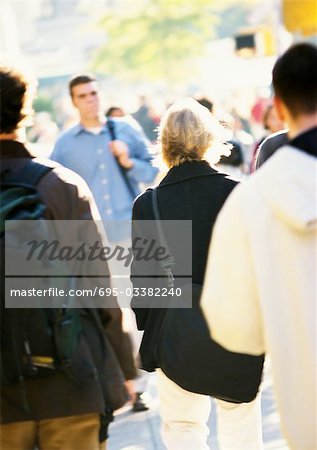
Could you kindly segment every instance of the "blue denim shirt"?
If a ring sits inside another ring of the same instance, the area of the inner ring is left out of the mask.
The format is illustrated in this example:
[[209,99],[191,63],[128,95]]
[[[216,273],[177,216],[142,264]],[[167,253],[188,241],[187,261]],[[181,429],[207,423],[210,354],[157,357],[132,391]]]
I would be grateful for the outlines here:
[[[77,173],[86,181],[93,194],[101,217],[108,233],[107,224],[118,222],[130,222],[134,198],[133,198],[118,166],[116,159],[109,149],[110,135],[107,125],[104,124],[99,134],[94,134],[79,124],[64,132],[57,140],[51,158]],[[116,138],[126,143],[129,150],[129,155],[133,163],[133,167],[125,172],[136,196],[140,193],[139,183],[153,183],[158,170],[152,165],[152,157],[149,153],[147,147],[148,143],[144,137],[139,131],[123,120],[115,120],[115,126]],[[122,236],[118,229],[117,237],[107,235],[112,240],[120,240],[129,236]],[[118,224],[113,228],[119,228]]]

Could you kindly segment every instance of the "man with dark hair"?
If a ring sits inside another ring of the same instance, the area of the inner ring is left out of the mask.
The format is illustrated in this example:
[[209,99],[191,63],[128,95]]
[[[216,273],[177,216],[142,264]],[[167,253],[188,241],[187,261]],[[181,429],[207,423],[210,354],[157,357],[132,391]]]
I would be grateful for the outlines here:
[[297,120],[298,116],[313,116],[316,112],[317,97],[316,80],[316,72],[315,61],[317,50],[313,44],[301,43],[295,45],[282,56],[276,63],[272,73],[275,96],[275,104],[278,109],[280,104],[289,119],[291,111],[292,122]]
[[[114,242],[126,239],[130,233],[130,222],[133,201],[140,192],[140,183],[152,183],[158,170],[152,166],[152,158],[147,149],[148,144],[141,133],[125,121],[118,118],[112,122],[114,135],[101,109],[98,83],[93,75],[80,75],[71,79],[69,86],[72,103],[79,113],[80,123],[63,133],[56,142],[51,158],[79,174],[86,181],[94,196],[100,214],[105,226],[109,239]],[[124,221],[126,226],[122,229]]]
[[[1,99],[0,118],[1,188],[1,294],[1,407],[0,446],[2,450],[64,449],[71,450],[99,450],[101,442],[106,439],[108,426],[112,419],[112,411],[123,405],[127,398],[123,378],[130,379],[136,376],[131,349],[122,328],[122,315],[114,297],[110,298],[114,307],[100,310],[89,308],[65,309],[59,308],[59,314],[68,310],[68,327],[78,319],[77,329],[71,328],[76,334],[75,340],[65,342],[59,333],[60,341],[57,345],[57,310],[49,308],[9,308],[4,267],[8,262],[7,246],[10,241],[5,228],[6,218],[20,217],[42,219],[33,221],[33,225],[40,222],[79,221],[73,236],[66,227],[59,239],[67,244],[89,238],[81,229],[89,223],[94,231],[92,238],[100,239],[95,222],[99,217],[91,193],[83,179],[76,174],[49,160],[34,158],[19,137],[19,128],[23,125],[29,93],[29,84],[22,75],[8,68],[0,67],[0,95]],[[109,287],[109,273],[107,262],[99,262],[93,266],[94,274],[102,276],[102,287]],[[58,350],[59,346],[70,343],[74,344],[72,356],[67,367],[62,364]],[[30,174],[38,174],[40,169],[41,177],[35,182]],[[43,327],[39,328],[40,323],[30,320],[35,317],[43,321]],[[29,197],[22,193],[29,185],[31,189]],[[12,260],[17,267],[22,260]],[[44,297],[34,297],[34,301],[39,302]],[[30,278],[30,282],[36,282],[36,278]],[[11,214],[7,214],[9,205]],[[13,283],[19,283],[16,277]],[[24,327],[17,327],[17,322]]]
[[[299,44],[296,48],[296,54],[286,54],[283,62],[276,65],[273,72],[273,84],[276,96],[283,99],[285,104],[294,116],[305,113],[308,115],[314,110],[317,99],[316,90],[312,83],[312,78],[315,74],[311,72],[311,64],[308,60],[306,55],[310,54],[311,50],[307,44]],[[276,150],[289,143],[288,131],[282,131],[269,136],[261,144],[257,153],[255,168],[259,168],[268,158],[274,154]],[[297,65],[288,65],[288,61],[293,61],[296,57]],[[296,84],[293,84],[289,81],[296,78]]]
[[[149,183],[153,182],[158,170],[152,165],[152,157],[147,149],[148,143],[142,133],[126,121],[119,118],[110,120],[106,119],[101,108],[98,83],[92,74],[77,76],[71,79],[69,86],[72,103],[79,113],[80,123],[63,133],[57,140],[51,158],[79,174],[87,183],[93,194],[109,240],[112,244],[128,249],[131,245],[131,230],[132,206],[135,199],[141,192],[140,183]],[[124,323],[129,324],[136,347],[139,339],[133,315],[128,308],[130,304],[129,287],[129,269],[122,260],[112,258],[108,261],[113,285],[118,291],[118,301],[124,308],[123,313],[125,317]],[[140,397],[143,389],[141,386],[136,394],[136,402],[133,409],[137,411],[146,409]]]
[[[17,129],[18,125],[25,117],[25,112],[23,111],[27,98],[29,83],[23,75],[9,68],[1,67],[0,78],[1,97],[0,120],[0,131],[2,136],[6,135],[13,135],[13,130]],[[11,96],[14,91],[15,95]]]
[[151,109],[152,109],[149,105],[146,97],[142,95],[139,98],[140,104],[139,108],[131,115],[135,119],[142,129],[145,135],[150,142],[155,143],[157,139],[157,131],[158,121],[154,119]]
[[69,93],[72,98],[73,94],[73,89],[74,87],[82,84],[91,83],[96,83],[97,81],[96,76],[95,78],[94,74],[85,74],[83,75],[73,76],[69,82]]
[[[316,276],[317,213],[316,206],[317,142],[317,47],[308,43],[299,43],[289,48],[277,61],[273,70],[274,103],[280,118],[288,124],[289,143],[281,147],[264,166],[244,183],[237,187],[225,205],[216,224],[211,244],[202,300],[202,306],[213,337],[221,344],[232,351],[254,354],[268,353],[271,358],[273,381],[283,431],[291,449],[309,450],[317,448],[316,434]],[[230,270],[227,263],[230,258]]]

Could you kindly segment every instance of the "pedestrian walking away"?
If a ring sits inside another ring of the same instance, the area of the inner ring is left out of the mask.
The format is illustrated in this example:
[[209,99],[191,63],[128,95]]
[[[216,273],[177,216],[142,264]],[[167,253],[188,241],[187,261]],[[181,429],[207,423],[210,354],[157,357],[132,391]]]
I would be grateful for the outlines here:
[[[17,235],[14,228],[5,227],[23,220],[22,232],[24,227],[31,229],[37,225],[44,230],[51,224],[68,223],[57,236],[63,249],[74,242],[100,242],[101,238],[96,225],[100,218],[91,193],[83,179],[73,172],[52,161],[42,158],[34,158],[19,136],[19,128],[23,123],[25,105],[30,101],[29,84],[23,75],[9,68],[0,67],[1,119],[0,139],[1,149],[1,359],[1,414],[0,437],[1,449],[6,450],[44,449],[93,450],[104,448],[113,411],[124,405],[128,398],[124,381],[136,376],[131,350],[122,329],[122,314],[115,297],[108,297],[112,308],[70,307],[61,296],[63,302],[58,309],[42,302],[53,300],[45,298],[35,289],[36,295],[31,298],[40,307],[22,306],[31,299],[24,296],[17,307],[10,307],[11,298],[7,286],[11,282],[14,287],[19,283],[26,283],[33,290],[31,285],[40,282],[36,274],[19,279],[19,267],[24,264],[21,251],[23,234]],[[94,262],[92,269],[103,289],[110,288],[107,261]],[[13,246],[18,255],[9,252],[10,242],[15,243],[14,237],[20,239],[18,248]],[[13,279],[6,278],[7,270],[13,265]],[[92,288],[89,278],[85,278],[85,288]],[[70,272],[72,277],[62,277],[66,283],[73,278],[74,272]],[[42,265],[51,268],[49,257]],[[57,283],[57,279],[49,276],[50,283]],[[57,291],[56,286],[45,291]],[[88,224],[92,233],[86,233]]]
[[[166,260],[166,270],[171,281],[171,275],[188,273],[184,267],[188,258],[191,258],[192,276],[192,283],[199,285],[203,283],[208,246],[214,222],[226,199],[238,183],[216,170],[206,159],[208,149],[213,163],[217,162],[223,150],[222,128],[207,109],[191,98],[174,103],[162,118],[159,134],[163,157],[170,170],[155,190],[149,189],[136,200],[133,210],[133,244],[138,236],[149,236],[148,221],[152,221],[159,215],[163,221],[176,221],[178,228],[173,234],[167,227],[165,234],[169,249],[168,254],[174,256],[170,266]],[[163,372],[158,356],[158,345],[167,312],[166,303],[160,309],[160,304],[165,298],[137,296],[137,289],[141,289],[145,274],[155,275],[149,282],[161,284],[165,282],[167,275],[160,280],[159,275],[163,273],[159,262],[154,260],[147,261],[145,266],[138,256],[138,247],[134,245],[134,256],[131,275],[136,293],[132,302],[139,329],[144,330],[140,351],[142,368],[148,371],[157,371],[158,387],[163,425],[162,436],[166,447],[171,450],[200,450],[207,449],[208,428],[206,424],[210,413],[211,403],[209,397],[183,388]],[[257,450],[262,448],[260,405],[259,396],[254,401],[241,405],[217,400],[218,422],[218,441],[221,449]],[[185,242],[191,237],[184,237],[181,225],[185,221],[192,221],[192,256],[187,256]],[[153,197],[156,191],[158,212],[154,212]],[[187,358],[176,349],[174,358]],[[202,359],[208,359],[211,355],[205,354]],[[157,235],[155,226],[152,235]],[[205,372],[201,366],[201,375]]]

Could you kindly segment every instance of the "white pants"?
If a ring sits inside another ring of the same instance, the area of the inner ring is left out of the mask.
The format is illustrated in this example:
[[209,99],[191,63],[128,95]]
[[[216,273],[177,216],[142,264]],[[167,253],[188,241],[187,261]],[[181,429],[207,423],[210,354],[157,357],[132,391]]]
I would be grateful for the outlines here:
[[[139,350],[143,335],[143,331],[139,331],[137,328],[135,316],[130,307],[132,296],[131,294],[133,286],[130,277],[130,266],[125,267],[125,262],[113,258],[108,261],[109,268],[111,275],[111,282],[112,288],[116,288],[118,293],[117,300],[122,312],[122,326],[124,332],[129,333],[132,343],[134,357],[136,361],[136,364],[139,368],[138,356]],[[148,380],[147,372],[138,369],[138,377],[134,380],[136,392],[144,392],[147,386]],[[131,239],[127,239],[116,243],[107,243],[111,247],[119,246],[124,248],[127,254],[127,249],[131,247]]]
[[[164,443],[168,450],[205,450],[209,449],[207,442],[209,431],[207,424],[211,409],[211,399],[207,396],[193,393],[183,389],[164,375],[162,371],[158,368],[157,373],[162,423],[162,435]],[[261,422],[260,395],[253,402],[239,405],[217,400],[218,444],[220,450],[258,450],[263,449]]]

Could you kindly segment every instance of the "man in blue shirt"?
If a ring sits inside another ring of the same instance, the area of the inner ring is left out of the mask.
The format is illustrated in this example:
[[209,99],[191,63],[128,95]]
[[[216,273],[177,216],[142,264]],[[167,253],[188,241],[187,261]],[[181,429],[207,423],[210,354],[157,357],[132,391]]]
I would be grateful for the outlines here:
[[[81,75],[73,78],[69,84],[69,90],[73,105],[79,111],[80,123],[61,134],[55,145],[51,158],[77,173],[86,181],[94,196],[109,241],[126,249],[131,247],[130,238],[132,207],[135,198],[141,192],[139,183],[152,183],[158,171],[152,164],[152,158],[147,148],[148,143],[141,132],[123,120],[117,119],[113,123],[115,135],[115,141],[111,135],[109,124],[101,109],[98,87],[98,83],[93,75]],[[131,296],[126,293],[131,290],[129,277],[130,273],[129,268],[119,261],[113,258],[108,261],[110,270],[113,277],[112,286],[117,289],[118,302],[122,306],[129,306]],[[137,333],[135,323],[131,323],[130,310],[123,309],[125,329],[130,328],[136,351],[141,338]],[[140,393],[136,392],[134,407],[135,411],[147,409],[141,400]],[[134,391],[134,386],[128,386],[128,390]]]
[[129,234],[129,227],[121,225],[130,221],[133,201],[140,192],[139,183],[150,183],[154,181],[157,171],[151,164],[152,158],[147,149],[148,143],[139,131],[123,120],[114,120],[116,140],[112,141],[106,120],[101,110],[98,88],[98,84],[95,77],[91,75],[81,75],[74,78],[70,81],[69,88],[72,101],[80,116],[80,123],[63,133],[57,140],[51,158],[66,167],[78,173],[86,181],[92,192],[110,240],[117,241],[127,238]]

